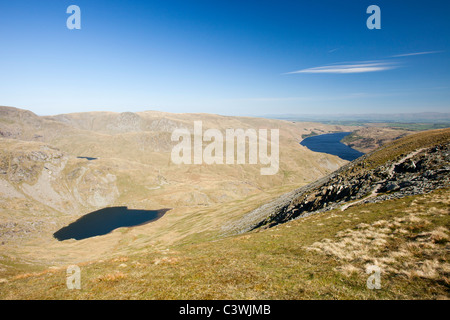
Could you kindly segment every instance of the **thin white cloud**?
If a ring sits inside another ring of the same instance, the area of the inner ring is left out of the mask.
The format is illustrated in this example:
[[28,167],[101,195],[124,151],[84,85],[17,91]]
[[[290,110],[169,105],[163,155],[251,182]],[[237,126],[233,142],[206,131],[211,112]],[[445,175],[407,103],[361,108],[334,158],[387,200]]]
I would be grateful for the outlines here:
[[[286,74],[301,74],[305,73],[314,74],[346,74],[363,73],[384,71],[393,69],[398,66],[393,61],[379,60],[373,61],[345,62],[323,66],[304,69],[291,72],[283,73]],[[445,51],[425,51],[423,52],[419,52],[407,53],[390,56],[389,58],[397,58],[414,56],[434,54],[441,53]],[[329,53],[339,49],[340,48],[336,48],[329,51]]]
[[341,49],[341,47],[337,47],[339,48],[335,48],[328,51],[328,53],[332,53]]
[[330,65],[324,66],[305,69],[286,73],[285,74],[313,73],[320,74],[320,73],[337,74],[343,74],[362,73],[383,71],[393,69],[397,67],[391,62],[359,62],[361,63],[344,64]]
[[410,53],[395,55],[391,56],[391,58],[404,57],[412,56],[423,55],[432,54],[441,53],[444,51],[428,51],[424,52],[420,52]]

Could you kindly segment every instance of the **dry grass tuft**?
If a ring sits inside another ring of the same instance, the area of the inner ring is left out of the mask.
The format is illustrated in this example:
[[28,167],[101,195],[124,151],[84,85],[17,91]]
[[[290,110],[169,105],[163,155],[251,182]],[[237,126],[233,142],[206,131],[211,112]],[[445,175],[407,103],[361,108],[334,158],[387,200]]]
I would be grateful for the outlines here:
[[358,268],[351,264],[346,264],[346,265],[335,268],[335,270],[340,272],[346,276],[350,276],[353,274],[358,273],[363,271],[359,268]]
[[126,262],[128,261],[128,257],[122,256],[123,257],[119,257],[112,260],[114,262]]
[[424,212],[419,213],[412,211],[401,217],[396,217],[390,220],[382,219],[369,224],[362,223],[351,229],[347,229],[337,232],[334,239],[325,238],[308,246],[307,250],[321,253],[333,257],[343,264],[335,269],[346,276],[356,273],[363,273],[362,264],[373,264],[379,266],[383,272],[405,276],[409,279],[422,278],[427,279],[448,281],[448,276],[450,272],[450,265],[447,261],[447,255],[444,253],[449,251],[449,230],[443,226],[439,226],[431,230],[426,229],[433,225],[430,220],[437,215],[443,214],[442,210],[437,209]]
[[156,265],[161,264],[174,264],[178,262],[179,260],[178,258],[174,257],[164,257],[162,258],[158,258],[154,260],[154,264]]
[[127,274],[124,273],[120,271],[118,272],[112,273],[110,274],[102,275],[98,277],[93,280],[95,282],[116,282],[123,279],[127,278]]

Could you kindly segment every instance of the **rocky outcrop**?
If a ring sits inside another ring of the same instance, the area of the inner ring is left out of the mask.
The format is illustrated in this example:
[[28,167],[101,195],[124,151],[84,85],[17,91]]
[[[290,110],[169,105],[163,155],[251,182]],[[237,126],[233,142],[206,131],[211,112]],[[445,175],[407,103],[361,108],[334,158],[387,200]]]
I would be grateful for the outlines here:
[[141,117],[137,113],[129,112],[125,112],[118,114],[114,122],[106,124],[106,128],[111,132],[118,133],[133,132],[137,132],[141,131],[142,121]]
[[60,150],[46,146],[40,146],[39,149],[27,150],[27,147],[18,148],[10,150],[4,149],[0,151],[0,177],[4,177],[11,182],[16,183],[29,182],[34,183],[44,168],[46,163],[53,164],[57,164],[64,160],[64,155]]
[[[109,205],[115,201],[120,194],[116,184],[117,177],[110,172],[110,168],[100,163],[92,164],[87,161],[78,159],[63,152],[56,148],[40,143],[2,140],[4,148],[0,152],[0,198],[24,198],[33,199],[38,202],[57,211],[65,213],[74,213],[79,211],[83,208],[99,208]],[[69,167],[75,169],[65,170],[69,162]]]
[[350,206],[360,203],[376,202],[413,195],[427,193],[436,189],[450,186],[450,143],[447,143],[424,149],[417,150],[404,156],[399,159],[390,161],[373,169],[359,170],[365,167],[365,159],[371,155],[366,155],[343,167],[330,175],[307,186],[286,194],[272,202],[261,207],[245,215],[241,220],[228,225],[222,229],[227,233],[243,233],[261,227],[270,227],[296,218],[310,215],[319,212],[340,208],[344,210]]

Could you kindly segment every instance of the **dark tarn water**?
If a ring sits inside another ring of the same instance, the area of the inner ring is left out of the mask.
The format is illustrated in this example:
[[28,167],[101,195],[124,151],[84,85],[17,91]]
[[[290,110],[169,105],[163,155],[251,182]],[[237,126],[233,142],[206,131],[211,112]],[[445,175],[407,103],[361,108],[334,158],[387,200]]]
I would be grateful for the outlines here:
[[71,239],[81,240],[86,238],[108,234],[115,229],[122,227],[129,227],[141,225],[150,222],[154,221],[160,218],[170,209],[152,210],[133,210],[126,207],[109,207],[85,215],[74,222],[54,233],[53,236],[60,241]]
[[365,154],[360,152],[340,142],[343,138],[352,132],[340,132],[338,133],[325,134],[309,137],[304,139],[300,144],[315,152],[320,152],[335,155],[345,160],[351,161]]
[[97,158],[91,157],[79,156],[76,158],[83,159],[87,159],[88,161],[97,160]]

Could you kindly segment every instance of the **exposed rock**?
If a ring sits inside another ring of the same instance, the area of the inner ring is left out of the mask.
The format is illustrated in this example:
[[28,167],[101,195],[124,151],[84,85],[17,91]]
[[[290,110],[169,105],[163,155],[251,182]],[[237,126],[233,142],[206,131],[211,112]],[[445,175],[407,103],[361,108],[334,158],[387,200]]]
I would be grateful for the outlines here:
[[141,127],[142,121],[141,117],[137,114],[132,112],[124,112],[119,114],[117,118],[115,123],[107,125],[108,129],[110,129],[114,131],[123,132],[134,132],[141,131]]
[[[428,193],[438,188],[450,186],[450,169],[448,165],[450,161],[450,142],[439,146],[417,151],[403,157],[395,162],[390,162],[370,170],[362,170],[359,174],[355,166],[364,162],[365,156],[343,167],[330,175],[304,187],[284,195],[272,202],[260,207],[246,215],[240,220],[223,227],[224,232],[243,233],[263,226],[269,227],[286,222],[292,219],[338,208],[349,202],[363,203],[383,201],[412,195]],[[346,204],[345,208],[352,204]]]
[[396,181],[392,181],[388,182],[383,188],[382,187],[380,191],[385,192],[389,192],[400,188]]
[[147,129],[151,131],[162,132],[168,132],[172,133],[174,129],[180,128],[184,128],[184,126],[180,123],[169,119],[161,118],[162,119],[154,120],[148,125]]

